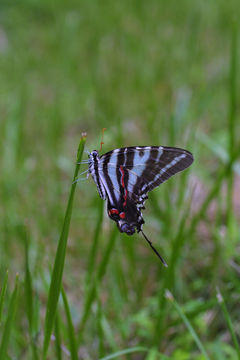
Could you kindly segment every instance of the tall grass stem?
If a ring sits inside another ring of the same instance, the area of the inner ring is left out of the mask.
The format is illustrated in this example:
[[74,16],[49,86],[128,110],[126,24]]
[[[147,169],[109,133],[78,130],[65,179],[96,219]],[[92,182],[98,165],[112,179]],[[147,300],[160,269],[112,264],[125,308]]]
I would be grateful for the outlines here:
[[222,295],[219,290],[218,288],[217,291],[217,299],[222,311],[228,327],[230,333],[232,338],[232,340],[236,350],[238,358],[238,360],[240,360],[240,345],[237,339],[237,337],[235,333],[233,324],[225,303],[225,301]]
[[7,270],[4,277],[3,284],[1,289],[0,298],[0,323],[1,325],[2,318],[2,314],[4,301],[7,287],[8,279],[8,270]]
[[68,330],[68,334],[69,342],[70,346],[71,360],[78,360],[77,348],[75,336],[74,331],[74,326],[72,320],[69,306],[66,294],[64,289],[62,286],[61,292],[64,305],[65,312],[67,320]]
[[82,158],[84,148],[86,140],[86,136],[87,135],[83,134],[80,140],[78,149],[76,166],[71,187],[69,198],[66,211],[62,229],[61,236],[60,236],[56,253],[54,265],[51,277],[51,281],[50,286],[47,303],[44,332],[43,355],[43,359],[46,359],[48,349],[51,335],[54,324],[57,306],[60,293],[65,259],[68,236],[71,218],[73,203],[74,196],[76,187],[76,183],[73,181],[77,178],[80,167],[80,163]]

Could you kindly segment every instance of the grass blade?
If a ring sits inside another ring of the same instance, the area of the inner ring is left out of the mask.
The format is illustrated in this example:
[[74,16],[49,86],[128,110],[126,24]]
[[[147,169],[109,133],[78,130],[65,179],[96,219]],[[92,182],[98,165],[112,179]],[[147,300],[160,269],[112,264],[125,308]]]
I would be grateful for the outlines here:
[[117,358],[121,357],[120,356],[132,353],[141,352],[148,352],[149,350],[147,348],[143,347],[133,347],[135,348],[130,348],[122,350],[110,355],[104,357],[98,360],[109,360]]
[[7,354],[8,344],[10,339],[12,327],[13,327],[16,309],[17,302],[18,288],[18,275],[17,273],[16,277],[14,290],[11,297],[6,321],[3,332],[2,339],[0,347],[0,359],[7,359]]
[[92,304],[96,298],[97,293],[96,292],[97,287],[98,285],[101,281],[105,273],[107,265],[109,261],[110,255],[113,249],[118,231],[116,227],[115,227],[110,237],[100,265],[97,274],[95,281],[93,281],[92,285],[89,289],[86,299],[84,307],[83,314],[79,331],[79,342],[81,342],[83,333],[87,320],[89,316]]
[[228,118],[229,136],[229,152],[231,158],[234,154],[236,134],[235,135],[236,119],[236,115],[237,93],[237,28],[236,23],[234,20],[232,27],[232,31],[231,52],[230,65],[229,88],[229,114]]
[[233,324],[228,311],[223,297],[219,290],[217,288],[217,299],[223,313],[224,317],[226,321],[231,335],[234,346],[235,346],[238,358],[238,360],[240,360],[240,345],[235,334]]
[[67,297],[63,287],[62,285],[62,294],[63,302],[67,319],[68,327],[68,334],[70,346],[71,359],[74,360],[78,360],[77,349],[76,341],[74,333],[74,328],[71,316],[70,309],[68,303]]
[[149,360],[171,360],[170,357],[163,354],[159,352],[158,352],[157,348],[152,348],[148,353],[147,357],[144,359]]
[[59,320],[58,314],[57,312],[55,319],[55,341],[56,347],[55,345],[56,352],[56,356],[57,360],[62,360],[62,356],[61,343],[60,331]]
[[0,299],[0,323],[1,325],[2,313],[4,300],[7,286],[8,278],[8,270],[7,270],[4,278],[3,285],[1,290]]
[[[230,62],[229,91],[229,110],[228,121],[229,143],[229,157],[230,159],[234,156],[236,133],[235,135],[236,129],[236,121],[237,87],[236,83],[237,79],[237,28],[234,20],[232,28],[231,55]],[[231,221],[233,213],[232,200],[233,202],[233,182],[234,180],[233,167],[229,168],[228,179],[227,202],[227,221],[229,229],[231,230]]]
[[27,232],[25,226],[22,226],[21,230],[22,232],[25,248],[25,291],[26,305],[26,309],[28,320],[30,337],[33,356],[33,359],[38,360],[39,358],[37,348],[35,342],[33,324],[34,315],[33,298],[32,279],[29,267],[28,243],[28,239]]
[[192,336],[195,342],[205,359],[210,360],[210,359],[200,339],[196,333],[194,329],[190,323],[188,319],[181,308],[178,304],[169,290],[167,290],[165,295],[168,300],[170,300],[174,307],[177,312],[182,319]]
[[28,246],[28,241],[26,231],[25,234],[25,238],[24,236],[25,244],[25,292],[26,300],[27,314],[29,325],[29,329],[31,334],[32,332],[32,323],[33,305],[33,301],[32,294],[33,296],[32,287],[32,281],[31,274],[29,268]]
[[68,332],[70,347],[71,359],[74,360],[78,360],[77,349],[76,341],[75,337],[74,330],[73,322],[72,322],[70,310],[66,294],[63,287],[62,286],[61,292],[63,300],[66,315],[68,327]]
[[94,267],[96,262],[96,258],[98,246],[99,239],[101,232],[101,228],[103,220],[103,216],[104,202],[98,197],[97,203],[98,211],[98,219],[97,221],[93,239],[92,246],[89,257],[89,260],[87,268],[87,273],[85,283],[86,287],[87,287],[91,280]]
[[97,310],[96,319],[96,323],[98,338],[98,356],[100,359],[103,355],[104,357],[104,340],[102,324],[102,306],[100,297],[98,291],[97,292]]
[[73,178],[73,182],[72,184],[66,211],[61,234],[59,241],[54,264],[51,280],[48,298],[47,305],[45,321],[44,339],[43,350],[43,359],[46,359],[48,349],[51,335],[55,319],[56,311],[61,288],[62,277],[65,259],[66,249],[68,236],[73,204],[74,195],[76,187],[76,183],[74,181],[77,177],[80,167],[80,163],[81,161],[85,143],[86,141],[86,136],[83,134],[80,140],[77,157],[77,162]]

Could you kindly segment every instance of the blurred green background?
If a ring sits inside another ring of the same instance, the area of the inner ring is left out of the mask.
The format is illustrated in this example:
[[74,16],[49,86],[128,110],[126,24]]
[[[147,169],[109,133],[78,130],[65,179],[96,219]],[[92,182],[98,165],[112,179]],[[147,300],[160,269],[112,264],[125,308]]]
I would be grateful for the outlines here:
[[[239,315],[240,291],[240,232],[239,93],[238,18],[240,3],[232,1],[142,0],[123,1],[46,1],[24,0],[17,2],[3,0],[0,4],[0,145],[0,192],[1,196],[0,217],[1,236],[0,249],[0,354],[8,353],[3,359],[41,359],[45,313],[51,274],[76,160],[77,148],[82,132],[87,132],[86,146],[89,151],[100,148],[101,128],[105,127],[103,153],[118,147],[138,145],[162,145],[186,148],[194,154],[195,162],[189,170],[176,176],[151,193],[144,213],[146,233],[169,264],[166,271],[139,234],[129,237],[115,231],[115,224],[108,219],[93,181],[79,181],[76,191],[63,277],[63,281],[73,326],[71,338],[64,305],[61,297],[48,353],[49,359],[77,359],[91,359],[110,358],[139,360],[240,359],[239,341],[240,329]],[[19,272],[18,295],[14,297],[15,274]],[[75,356],[71,341],[76,343]],[[109,243],[112,247],[106,259]]]

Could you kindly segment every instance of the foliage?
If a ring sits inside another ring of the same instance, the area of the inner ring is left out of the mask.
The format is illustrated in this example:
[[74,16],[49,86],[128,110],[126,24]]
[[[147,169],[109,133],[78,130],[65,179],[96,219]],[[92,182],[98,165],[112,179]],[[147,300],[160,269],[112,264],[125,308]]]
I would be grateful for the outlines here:
[[[23,0],[17,3],[2,1],[0,5],[0,91],[1,126],[0,137],[0,229],[1,233],[0,254],[0,357],[12,359],[130,359],[134,360],[239,359],[239,292],[240,177],[239,108],[239,28],[235,18],[240,9],[240,3],[220,0],[215,2],[138,0],[128,1],[61,1],[54,3],[45,1]],[[82,132],[87,132],[86,148],[92,150],[100,147],[101,128],[105,128],[103,152],[122,146],[143,145],[162,145],[183,147],[194,153],[195,161],[190,169],[176,176],[150,194],[145,213],[145,232],[170,265],[165,269],[138,234],[130,237],[118,232],[114,223],[107,218],[103,202],[99,199],[95,185],[89,180],[72,183],[77,176],[76,154]]]

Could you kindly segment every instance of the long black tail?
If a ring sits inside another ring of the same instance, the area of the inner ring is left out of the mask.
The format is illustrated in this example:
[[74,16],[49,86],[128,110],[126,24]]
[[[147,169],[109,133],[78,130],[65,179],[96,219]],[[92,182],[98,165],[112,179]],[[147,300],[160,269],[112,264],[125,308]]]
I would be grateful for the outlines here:
[[154,247],[151,242],[146,236],[142,230],[140,230],[140,231],[145,239],[148,243],[152,249],[159,258],[165,267],[168,267],[167,263],[165,261],[162,257]]

